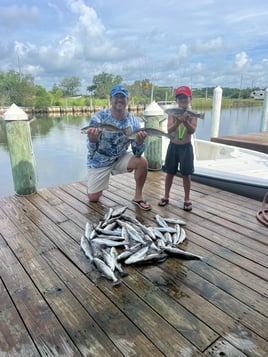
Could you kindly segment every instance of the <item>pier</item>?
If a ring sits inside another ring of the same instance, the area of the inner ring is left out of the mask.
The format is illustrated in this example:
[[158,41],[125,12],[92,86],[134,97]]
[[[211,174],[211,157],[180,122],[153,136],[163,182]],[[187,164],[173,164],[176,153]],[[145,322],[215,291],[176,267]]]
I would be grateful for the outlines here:
[[[134,190],[133,174],[116,175],[111,178],[109,190],[105,192],[99,203],[88,203],[86,192],[86,182],[77,182],[63,186],[39,189],[36,194],[25,196],[9,196],[0,199],[0,356],[7,356],[153,356],[220,356],[255,357],[266,356],[268,349],[268,267],[267,228],[256,219],[256,213],[260,208],[260,202],[221,190],[192,182],[192,192],[193,212],[183,212],[183,191],[181,179],[176,176],[172,189],[169,206],[162,208],[157,205],[163,195],[165,174],[161,172],[149,172],[143,195],[152,205],[152,211],[142,211],[131,203]],[[208,262],[182,260],[171,258],[160,264],[125,267],[128,274],[116,288],[94,269],[80,248],[80,241],[86,222],[97,223],[110,208],[119,205],[128,207],[127,213],[149,226],[156,225],[154,217],[159,214],[165,217],[178,217],[184,220],[187,238],[180,248],[207,257]]]
[[235,135],[228,136],[216,137],[211,138],[211,141],[224,144],[229,145],[235,146],[260,152],[268,154],[268,131],[263,132],[251,133],[247,134]]

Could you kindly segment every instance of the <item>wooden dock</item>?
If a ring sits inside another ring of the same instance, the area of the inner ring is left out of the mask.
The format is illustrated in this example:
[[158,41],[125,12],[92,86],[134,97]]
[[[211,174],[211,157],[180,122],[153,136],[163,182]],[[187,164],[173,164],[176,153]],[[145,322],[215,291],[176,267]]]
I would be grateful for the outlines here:
[[[260,202],[193,182],[192,187],[193,212],[189,213],[182,211],[183,192],[180,178],[175,178],[169,205],[164,208],[157,207],[158,200],[164,194],[164,172],[149,172],[144,192],[146,198],[152,205],[152,211],[144,212],[132,204],[134,181],[132,174],[112,176],[110,187],[99,203],[88,203],[86,193],[86,183],[82,182],[40,190],[32,196],[11,196],[0,199],[0,356],[143,356],[182,356],[236,356],[267,356],[268,346],[268,250],[267,246],[268,228],[256,220],[256,213],[260,208]],[[187,251],[208,257],[208,263],[170,258],[161,264],[124,268],[129,273],[116,288],[92,268],[79,245],[87,221],[97,223],[111,207],[128,205],[127,213],[149,226],[155,225],[154,216],[158,213],[164,216],[179,217],[185,220],[187,239],[181,247]]]
[[268,131],[264,132],[261,132],[253,133],[238,135],[227,136],[211,138],[211,141],[224,144],[229,145],[235,146],[248,149],[257,151],[268,154]]

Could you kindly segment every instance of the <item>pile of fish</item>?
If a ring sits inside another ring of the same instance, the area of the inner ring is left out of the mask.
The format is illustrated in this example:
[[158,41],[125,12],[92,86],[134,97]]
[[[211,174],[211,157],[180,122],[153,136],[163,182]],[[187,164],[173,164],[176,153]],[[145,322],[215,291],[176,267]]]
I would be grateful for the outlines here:
[[162,263],[170,256],[181,259],[206,261],[207,259],[178,248],[179,244],[183,243],[186,238],[186,233],[183,227],[187,222],[177,218],[165,218],[159,215],[155,215],[157,226],[145,226],[135,218],[125,214],[127,207],[110,208],[98,224],[86,223],[84,236],[82,234],[80,246],[86,256],[98,271],[108,279],[112,281],[114,286],[120,284],[120,278],[127,275],[122,265]]

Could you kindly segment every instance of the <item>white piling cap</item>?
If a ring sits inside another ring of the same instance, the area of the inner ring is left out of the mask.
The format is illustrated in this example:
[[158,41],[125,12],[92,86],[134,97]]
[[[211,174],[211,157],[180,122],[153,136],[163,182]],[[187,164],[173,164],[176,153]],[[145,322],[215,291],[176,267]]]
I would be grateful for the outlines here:
[[155,116],[164,115],[164,112],[162,108],[154,101],[152,101],[144,111],[144,116]]
[[13,103],[5,112],[4,115],[4,120],[11,121],[28,120],[28,116],[23,110]]

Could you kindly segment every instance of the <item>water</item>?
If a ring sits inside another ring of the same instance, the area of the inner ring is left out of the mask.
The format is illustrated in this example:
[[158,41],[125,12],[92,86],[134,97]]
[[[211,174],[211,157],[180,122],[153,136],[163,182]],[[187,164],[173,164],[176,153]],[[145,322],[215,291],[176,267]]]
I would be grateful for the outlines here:
[[[219,132],[219,136],[235,135],[251,133],[260,131],[261,121],[262,107],[251,107],[249,108],[225,109],[221,111],[220,123]],[[205,120],[198,120],[198,127],[196,133],[197,138],[205,140],[210,140],[211,136],[211,128],[212,124],[211,111],[205,111]]]
[[[88,124],[89,116],[66,116],[58,118],[50,117],[45,116],[34,120],[30,124],[34,155],[36,163],[37,185],[37,189],[86,180],[87,175],[86,160],[87,151],[86,148],[86,136],[80,133],[80,128]],[[262,107],[253,107],[251,108],[227,109],[222,111],[219,132],[219,136],[243,134],[260,131]],[[5,122],[0,119],[0,198],[14,194],[14,187],[6,135]],[[206,111],[204,120],[199,119],[196,134],[197,138],[205,140],[210,140],[211,128],[211,111]]]

